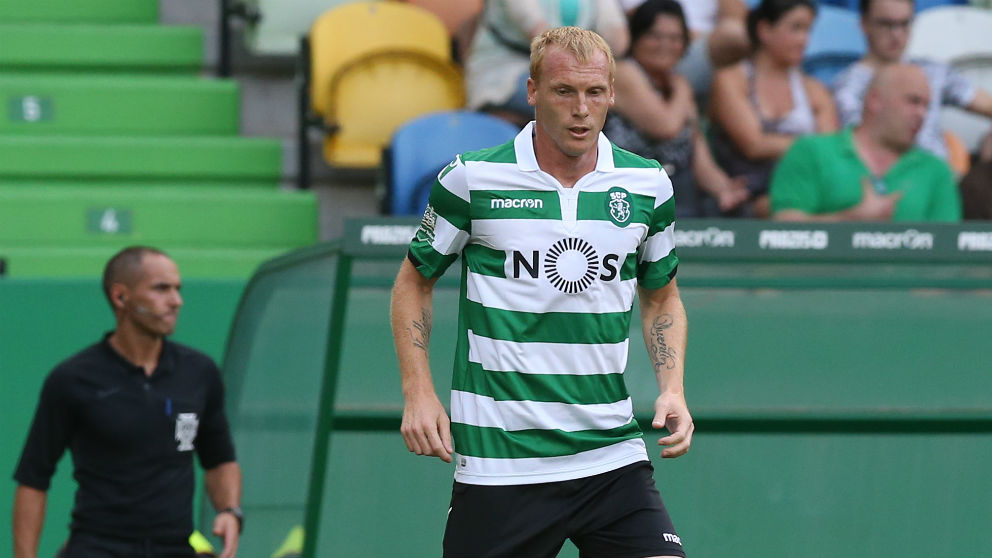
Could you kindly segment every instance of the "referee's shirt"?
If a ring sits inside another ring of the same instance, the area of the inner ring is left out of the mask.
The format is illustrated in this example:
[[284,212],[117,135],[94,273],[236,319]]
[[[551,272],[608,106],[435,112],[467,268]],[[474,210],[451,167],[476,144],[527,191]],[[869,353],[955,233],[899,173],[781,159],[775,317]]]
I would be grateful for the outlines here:
[[189,536],[193,529],[192,500],[194,489],[193,454],[195,450],[205,470],[236,459],[224,407],[224,392],[218,368],[208,356],[185,346],[165,340],[157,369],[148,377],[142,368],[127,361],[109,345],[107,333],[104,339],[58,365],[45,380],[36,413],[14,477],[17,482],[46,492],[59,459],[67,447],[71,450],[78,489],[72,514],[72,529],[117,537],[165,539]]

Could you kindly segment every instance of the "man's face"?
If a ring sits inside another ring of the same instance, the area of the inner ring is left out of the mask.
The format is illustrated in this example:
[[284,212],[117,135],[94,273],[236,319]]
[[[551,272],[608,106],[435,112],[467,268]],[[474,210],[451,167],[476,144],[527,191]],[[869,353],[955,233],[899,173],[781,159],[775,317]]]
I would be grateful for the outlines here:
[[587,63],[581,63],[570,53],[552,45],[544,55],[538,82],[528,78],[528,103],[535,107],[536,121],[540,133],[544,133],[562,153],[569,157],[579,157],[596,148],[599,133],[603,127],[608,109],[614,104],[614,97],[607,55],[598,51]]
[[135,283],[128,288],[127,302],[124,306],[123,319],[131,321],[138,329],[154,336],[166,336],[174,331],[183,300],[180,294],[181,281],[177,265],[168,257],[156,254],[145,254],[142,261],[139,277]]
[[871,53],[885,62],[895,62],[901,59],[908,42],[914,10],[913,3],[908,0],[874,0],[871,4],[861,23]]
[[886,142],[902,151],[912,148],[918,133],[922,126],[929,107],[930,99],[929,86],[922,71],[915,69],[913,70],[900,72],[898,77],[893,79],[885,91],[878,92],[879,118],[883,137]]

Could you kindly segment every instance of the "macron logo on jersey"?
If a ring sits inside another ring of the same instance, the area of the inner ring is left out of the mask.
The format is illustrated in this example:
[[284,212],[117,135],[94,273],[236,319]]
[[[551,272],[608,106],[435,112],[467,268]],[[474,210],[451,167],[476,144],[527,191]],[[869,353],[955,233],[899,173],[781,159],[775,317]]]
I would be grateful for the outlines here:
[[511,208],[518,209],[522,208],[531,209],[543,209],[543,200],[526,198],[527,199],[491,199],[491,209],[507,209]]

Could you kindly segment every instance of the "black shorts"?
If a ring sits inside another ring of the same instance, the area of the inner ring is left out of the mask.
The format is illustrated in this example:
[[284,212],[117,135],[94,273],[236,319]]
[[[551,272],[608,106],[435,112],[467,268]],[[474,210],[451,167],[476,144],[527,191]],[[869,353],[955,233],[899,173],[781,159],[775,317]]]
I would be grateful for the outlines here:
[[73,530],[70,535],[69,539],[57,555],[58,558],[72,558],[95,557],[112,558],[116,557],[139,558],[193,558],[197,555],[186,538],[149,539],[145,538],[124,538]]
[[551,483],[499,486],[472,485],[455,482],[443,543],[444,557],[521,557],[556,556],[567,538],[579,549],[580,557],[617,557],[642,558],[652,556],[685,556],[681,543],[653,480],[653,468],[647,460],[605,473],[585,478]]

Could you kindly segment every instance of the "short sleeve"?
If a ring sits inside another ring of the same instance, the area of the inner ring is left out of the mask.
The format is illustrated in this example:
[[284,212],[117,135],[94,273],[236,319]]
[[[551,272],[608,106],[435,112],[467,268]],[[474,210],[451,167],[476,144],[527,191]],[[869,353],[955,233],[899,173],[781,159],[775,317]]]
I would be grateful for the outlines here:
[[13,478],[20,484],[44,491],[48,490],[51,478],[54,474],[58,463],[69,444],[74,430],[73,407],[67,395],[68,391],[66,383],[70,379],[56,369],[48,377],[43,386],[33,421]]
[[467,170],[460,156],[440,172],[432,187],[428,203],[420,225],[410,245],[410,256],[418,271],[427,278],[439,277],[457,258],[467,243],[470,235],[470,199],[466,175]]
[[971,104],[974,100],[977,94],[977,88],[972,82],[959,71],[949,66],[944,65],[943,68],[945,72],[945,78],[941,92],[941,103],[945,105],[951,105],[963,108]]
[[822,212],[819,190],[820,174],[812,144],[815,135],[798,138],[777,164],[773,172],[770,187],[770,200],[773,213],[784,210],[799,210],[809,214],[814,214]]
[[859,124],[861,120],[863,107],[863,101],[866,89],[872,77],[872,72],[863,68],[856,62],[850,66],[837,76],[834,87],[834,98],[841,125],[846,126]]
[[648,289],[658,289],[668,284],[675,276],[679,262],[675,247],[674,234],[675,222],[675,201],[670,179],[664,171],[659,169],[659,185],[646,237],[638,252],[637,278],[639,286]]
[[195,446],[201,464],[204,469],[210,469],[224,463],[236,461],[234,446],[225,410],[225,394],[220,372],[211,360],[209,367],[205,372],[209,375],[209,383],[203,418],[199,426]]

